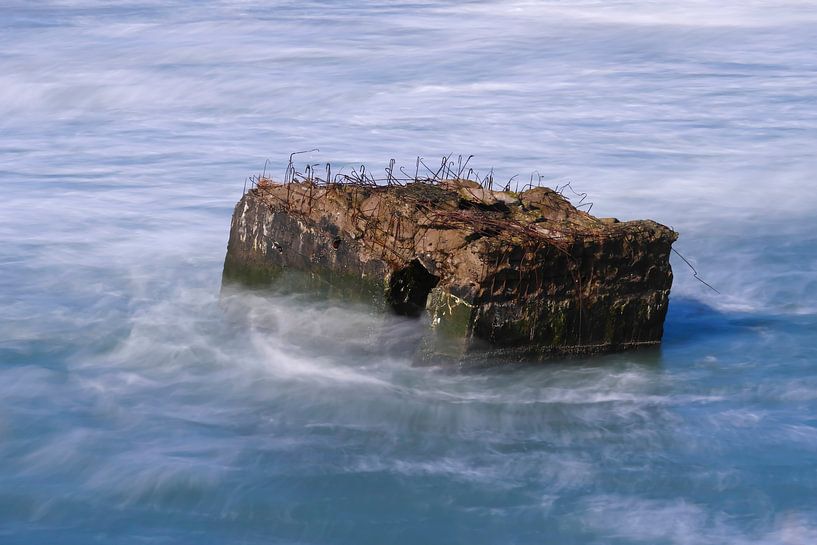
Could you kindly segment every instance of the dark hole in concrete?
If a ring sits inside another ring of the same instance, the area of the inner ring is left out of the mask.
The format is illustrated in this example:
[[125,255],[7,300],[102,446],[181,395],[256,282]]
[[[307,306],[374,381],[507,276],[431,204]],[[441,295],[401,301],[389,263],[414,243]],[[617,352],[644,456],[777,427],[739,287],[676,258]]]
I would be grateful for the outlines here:
[[421,315],[425,308],[428,295],[432,289],[436,286],[440,279],[428,271],[418,260],[414,259],[406,267],[395,272],[391,275],[387,297],[390,304],[397,314],[406,316],[417,317]]
[[341,239],[339,238],[335,238],[332,243],[332,247],[336,250],[340,247],[341,243]]
[[501,201],[491,204],[476,202],[464,199],[460,199],[458,203],[458,208],[462,210],[473,209],[475,208],[483,211],[492,212],[499,212],[506,214],[510,212],[509,206]]

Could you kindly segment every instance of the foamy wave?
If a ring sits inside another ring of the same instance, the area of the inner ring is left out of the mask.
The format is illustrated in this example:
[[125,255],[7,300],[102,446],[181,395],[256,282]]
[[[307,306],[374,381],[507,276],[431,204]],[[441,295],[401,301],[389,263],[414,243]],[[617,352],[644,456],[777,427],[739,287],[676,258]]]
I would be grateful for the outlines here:
[[588,527],[610,538],[635,543],[664,543],[683,545],[729,544],[734,545],[764,544],[775,545],[805,545],[817,539],[817,526],[814,522],[814,513],[791,511],[777,516],[770,525],[756,533],[749,533],[735,525],[727,514],[722,512],[713,512],[705,506],[688,500],[655,500],[614,495],[592,497],[585,502],[586,511],[580,518]]

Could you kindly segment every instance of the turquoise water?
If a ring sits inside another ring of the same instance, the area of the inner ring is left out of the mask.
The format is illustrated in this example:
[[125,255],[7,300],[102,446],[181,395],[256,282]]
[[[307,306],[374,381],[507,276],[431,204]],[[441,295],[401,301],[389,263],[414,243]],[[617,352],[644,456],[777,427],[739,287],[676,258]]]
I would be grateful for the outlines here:
[[[413,2],[5,2],[0,7],[0,540],[1,544],[165,543],[305,543],[811,544],[817,542],[817,192],[817,11],[810,2]],[[289,152],[318,147],[306,160],[384,168],[391,156],[410,166],[417,154],[436,160],[444,153],[475,154],[472,165],[501,179],[538,171],[549,186],[567,183],[589,194],[598,215],[655,219],[682,232],[677,247],[722,294],[708,291],[678,259],[664,345],[659,349],[543,365],[469,371],[411,366],[403,348],[418,324],[371,315],[364,309],[255,292],[219,292],[230,215],[246,178],[265,166],[282,174]]]

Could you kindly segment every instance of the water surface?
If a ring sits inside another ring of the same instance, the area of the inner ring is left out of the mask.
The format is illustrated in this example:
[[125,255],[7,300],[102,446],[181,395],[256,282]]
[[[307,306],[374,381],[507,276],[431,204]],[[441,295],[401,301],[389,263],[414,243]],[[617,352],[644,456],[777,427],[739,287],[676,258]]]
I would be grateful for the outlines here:
[[[27,2],[11,0],[0,4],[0,462],[0,540],[4,543],[372,543],[805,544],[817,542],[817,234],[815,176],[817,172],[817,11],[810,2],[441,2]],[[549,186],[567,183],[589,195],[596,215],[655,219],[682,232],[677,247],[722,295],[697,283],[680,259],[662,348],[599,358],[469,372],[415,367],[391,343],[411,336],[413,324],[372,316],[364,309],[255,292],[219,293],[230,215],[246,177],[265,167],[282,174],[289,152],[320,147],[308,160],[382,169],[392,157],[405,164],[450,153],[474,154],[473,166],[500,179],[537,172]]]

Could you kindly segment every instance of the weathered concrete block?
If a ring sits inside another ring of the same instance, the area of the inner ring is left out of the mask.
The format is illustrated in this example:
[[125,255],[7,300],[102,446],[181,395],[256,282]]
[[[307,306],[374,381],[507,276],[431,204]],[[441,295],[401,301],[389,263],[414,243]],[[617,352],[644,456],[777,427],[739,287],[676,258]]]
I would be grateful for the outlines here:
[[598,219],[578,209],[552,189],[537,187],[521,193],[491,191],[472,181],[413,182],[402,185],[329,184],[306,181],[278,183],[265,180],[242,197],[234,212],[224,271],[225,280],[255,281],[286,278],[295,289],[360,300],[409,316],[428,315],[431,332],[426,349],[458,357],[464,354],[497,354],[512,358],[604,352],[660,343],[672,279],[669,254],[677,233],[651,220],[623,222],[610,218]]

